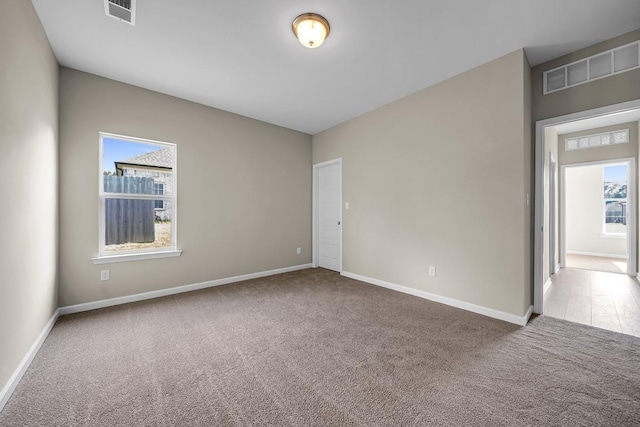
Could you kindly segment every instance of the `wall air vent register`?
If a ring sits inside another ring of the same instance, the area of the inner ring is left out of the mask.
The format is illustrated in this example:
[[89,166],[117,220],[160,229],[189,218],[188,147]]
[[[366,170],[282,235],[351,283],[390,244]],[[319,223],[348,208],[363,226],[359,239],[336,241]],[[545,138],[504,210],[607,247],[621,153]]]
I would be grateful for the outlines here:
[[576,61],[566,65],[547,71],[543,73],[543,94],[547,94],[596,80],[636,69],[640,67],[640,40],[632,43]]
[[105,12],[106,15],[119,20],[119,21],[128,23],[129,24],[135,26],[136,4],[136,0],[104,0]]

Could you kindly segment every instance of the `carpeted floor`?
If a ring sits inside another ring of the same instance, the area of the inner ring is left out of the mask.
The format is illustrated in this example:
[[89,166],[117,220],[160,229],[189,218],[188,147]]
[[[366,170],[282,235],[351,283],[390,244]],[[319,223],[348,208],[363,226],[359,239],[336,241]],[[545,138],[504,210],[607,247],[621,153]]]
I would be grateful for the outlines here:
[[516,426],[520,425],[617,426],[640,425],[640,339],[542,316],[521,327],[345,278],[321,269],[312,269],[174,296],[61,317],[0,416],[1,426],[59,426],[82,425],[102,426],[271,425],[323,426],[332,425],[453,425]]

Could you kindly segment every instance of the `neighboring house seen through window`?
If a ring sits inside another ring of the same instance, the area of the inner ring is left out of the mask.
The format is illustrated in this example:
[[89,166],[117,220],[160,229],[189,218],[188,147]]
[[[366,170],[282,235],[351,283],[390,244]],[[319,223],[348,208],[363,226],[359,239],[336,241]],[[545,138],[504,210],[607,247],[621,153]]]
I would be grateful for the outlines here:
[[627,167],[626,163],[617,165],[605,166],[603,169],[604,193],[604,216],[603,233],[608,234],[619,235],[626,234],[627,230],[627,186],[628,182]]
[[100,242],[98,259],[120,255],[143,254],[158,252],[176,251],[176,226],[175,222],[176,204],[176,144],[167,143],[101,133],[100,138],[101,163],[99,193],[100,205]]

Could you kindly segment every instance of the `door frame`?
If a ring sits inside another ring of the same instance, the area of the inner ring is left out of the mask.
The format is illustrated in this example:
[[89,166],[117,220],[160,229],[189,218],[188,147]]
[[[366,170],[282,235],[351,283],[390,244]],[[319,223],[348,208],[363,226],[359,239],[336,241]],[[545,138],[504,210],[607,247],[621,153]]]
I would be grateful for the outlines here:
[[[545,202],[544,197],[544,162],[545,128],[563,123],[595,117],[608,115],[640,108],[640,99],[635,100],[556,117],[537,121],[535,125],[535,182],[534,256],[533,286],[534,296],[534,313],[543,314],[543,293],[544,283],[542,263],[544,211]],[[633,248],[633,252],[628,255],[635,256],[637,248]]]
[[557,199],[556,188],[558,180],[558,175],[557,160],[551,151],[549,154],[549,172],[550,176],[549,183],[549,274],[550,276],[557,273],[559,265],[563,262],[557,263],[556,260],[556,221],[557,205],[556,201]]
[[318,189],[319,179],[319,168],[335,165],[339,165],[339,177],[340,181],[339,186],[339,220],[340,224],[339,233],[339,271],[343,272],[343,213],[342,162],[342,158],[335,159],[319,163],[313,165],[312,213],[312,267],[317,268],[319,264],[319,245],[318,202],[319,193]]

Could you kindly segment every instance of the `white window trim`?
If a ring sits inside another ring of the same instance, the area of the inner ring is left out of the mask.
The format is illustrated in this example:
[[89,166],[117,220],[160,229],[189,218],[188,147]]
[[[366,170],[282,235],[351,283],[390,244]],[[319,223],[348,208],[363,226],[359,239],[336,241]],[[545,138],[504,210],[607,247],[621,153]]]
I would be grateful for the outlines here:
[[160,258],[175,257],[182,255],[182,250],[163,250],[161,251],[153,251],[136,253],[132,253],[115,255],[96,257],[92,258],[93,264],[102,264],[143,260]]
[[[183,250],[177,249],[177,168],[177,145],[173,143],[127,136],[103,132],[99,132],[99,168],[98,208],[99,216],[98,238],[99,244],[98,255],[92,258],[93,264],[98,264],[139,260],[180,256]],[[173,147],[174,161],[171,177],[171,186],[173,190],[171,195],[104,193],[103,158],[103,138],[113,138],[157,146]],[[150,200],[163,200],[172,202],[172,214],[171,221],[172,245],[168,247],[130,251],[118,251],[117,253],[105,251],[105,232],[104,201],[110,198],[120,198]]]

